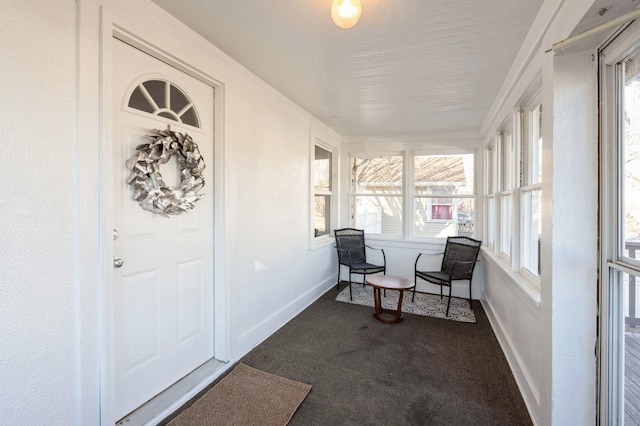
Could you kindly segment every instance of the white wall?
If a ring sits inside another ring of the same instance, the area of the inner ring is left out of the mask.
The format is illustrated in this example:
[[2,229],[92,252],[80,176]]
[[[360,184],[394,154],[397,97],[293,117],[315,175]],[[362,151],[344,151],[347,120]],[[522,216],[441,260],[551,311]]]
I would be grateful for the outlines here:
[[333,248],[329,244],[309,251],[310,219],[309,175],[310,123],[321,125],[280,95],[266,89],[254,79],[238,75],[226,82],[228,101],[226,115],[228,120],[225,150],[226,208],[228,246],[226,250],[232,324],[232,357],[238,358],[278,328],[334,282],[335,269]]
[[550,289],[552,328],[552,419],[553,424],[566,424],[571,421],[585,424],[593,421],[596,413],[596,360],[595,356],[597,316],[598,232],[598,145],[597,68],[593,53],[588,51],[557,57],[554,61],[554,118],[552,155],[553,161],[553,176],[551,194],[552,211],[543,213],[551,227],[551,252]]
[[76,337],[75,304],[77,251],[76,242],[76,168],[78,159],[75,132],[75,1],[2,2],[3,24],[0,28],[0,51],[2,55],[2,93],[0,121],[2,154],[0,158],[0,334],[0,424],[50,424],[53,418],[58,424],[74,424],[77,411],[74,393],[76,376]]
[[597,145],[597,77],[595,63],[591,61],[591,51],[562,56],[544,52],[555,42],[566,38],[584,15],[591,1],[546,1],[531,30],[483,128],[486,144],[491,140],[505,118],[510,115],[537,74],[542,72],[543,91],[543,179],[542,202],[542,277],[539,290],[532,289],[521,277],[489,252],[484,252],[485,266],[483,303],[535,423],[540,425],[593,424],[596,418],[596,360],[594,355],[596,334],[597,258]]

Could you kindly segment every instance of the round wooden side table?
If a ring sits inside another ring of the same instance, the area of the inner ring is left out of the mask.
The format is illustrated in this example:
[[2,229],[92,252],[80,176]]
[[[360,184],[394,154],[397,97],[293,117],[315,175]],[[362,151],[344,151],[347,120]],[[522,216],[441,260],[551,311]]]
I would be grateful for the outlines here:
[[[403,321],[402,309],[402,305],[404,290],[411,290],[416,284],[412,281],[402,277],[387,275],[371,275],[366,277],[366,283],[372,286],[374,298],[374,311],[373,316],[380,321],[387,323],[397,323]],[[397,310],[383,309],[381,306],[381,290],[399,290],[399,295]]]

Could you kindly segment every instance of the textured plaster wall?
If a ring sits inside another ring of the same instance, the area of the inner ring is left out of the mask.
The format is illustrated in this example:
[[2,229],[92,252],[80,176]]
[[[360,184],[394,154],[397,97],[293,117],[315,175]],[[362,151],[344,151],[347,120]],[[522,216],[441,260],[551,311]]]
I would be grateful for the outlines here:
[[228,277],[230,288],[233,328],[232,349],[234,356],[240,356],[289,320],[310,292],[324,291],[333,272],[334,249],[328,245],[309,251],[310,223],[310,195],[309,191],[310,157],[310,120],[307,114],[280,96],[275,96],[254,80],[235,75],[227,81],[229,103],[226,112],[228,126],[226,156],[228,184],[227,199],[227,231],[230,238],[227,254],[229,261]]
[[74,133],[75,5],[74,0],[42,1],[2,1],[3,23],[0,27],[2,94],[0,102],[0,147],[0,287],[0,425],[71,424],[75,423],[74,390],[75,371],[74,297],[76,253],[75,242],[75,196],[76,150]]

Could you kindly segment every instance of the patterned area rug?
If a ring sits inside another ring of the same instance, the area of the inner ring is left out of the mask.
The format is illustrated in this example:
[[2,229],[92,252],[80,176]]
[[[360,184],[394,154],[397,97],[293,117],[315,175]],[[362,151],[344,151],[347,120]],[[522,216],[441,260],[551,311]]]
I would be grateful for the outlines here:
[[[468,300],[454,297],[451,301],[449,316],[445,316],[448,299],[446,296],[441,299],[439,295],[420,293],[416,292],[414,302],[411,301],[412,291],[405,291],[402,307],[402,312],[418,315],[471,323],[475,323],[476,319],[472,309],[469,306]],[[352,283],[353,300],[350,300],[349,293],[349,286],[345,287],[336,297],[336,301],[374,307],[372,286],[364,285]],[[394,290],[386,290],[386,297],[382,296],[382,308],[395,310],[397,307],[399,292]]]

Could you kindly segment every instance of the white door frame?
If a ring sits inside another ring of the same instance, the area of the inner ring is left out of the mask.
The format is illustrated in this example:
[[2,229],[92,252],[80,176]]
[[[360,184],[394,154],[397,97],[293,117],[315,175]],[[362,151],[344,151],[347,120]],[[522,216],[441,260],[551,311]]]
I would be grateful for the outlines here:
[[[111,140],[113,124],[112,109],[112,53],[114,37],[122,40],[214,88],[215,93],[214,114],[214,271],[214,358],[227,362],[230,358],[229,292],[227,287],[225,262],[224,167],[224,125],[225,85],[204,70],[189,64],[188,58],[206,57],[212,53],[194,35],[181,32],[169,22],[159,30],[146,20],[149,6],[140,2],[128,3],[115,0],[105,7],[96,0],[80,0],[78,7],[78,104],[78,243],[80,247],[77,315],[79,323],[78,338],[78,424],[111,424],[115,423],[111,401],[112,385],[109,381],[111,356],[110,325],[111,286],[113,282],[113,219],[108,202],[112,189],[111,167],[113,160]],[[167,44],[163,39],[169,36],[182,41],[183,46],[172,44],[165,49],[160,47]],[[99,75],[99,85],[94,84]]]

